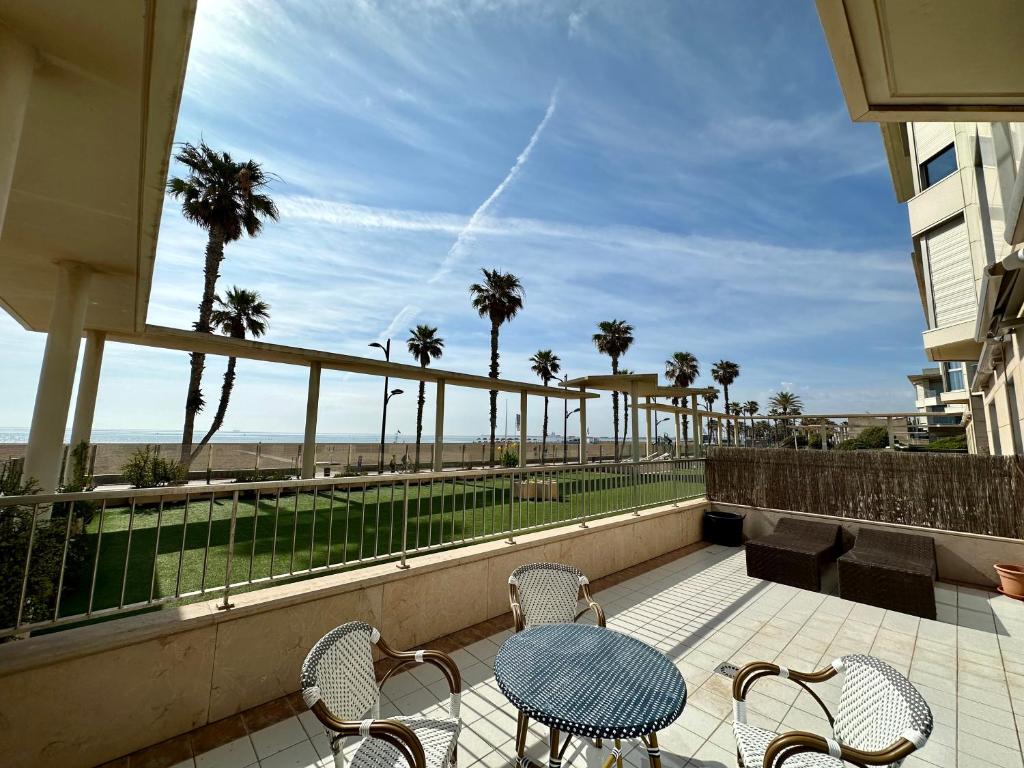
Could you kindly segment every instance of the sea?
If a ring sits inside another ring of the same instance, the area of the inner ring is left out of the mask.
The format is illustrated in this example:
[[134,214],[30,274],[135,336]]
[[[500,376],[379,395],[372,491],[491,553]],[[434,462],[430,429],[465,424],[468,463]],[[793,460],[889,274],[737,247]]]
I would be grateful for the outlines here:
[[[181,439],[181,430],[115,430],[93,429],[92,443],[139,444],[179,443]],[[298,432],[254,432],[234,430],[222,430],[211,439],[212,443],[302,443],[304,435]],[[316,437],[318,443],[379,443],[380,433],[320,433]],[[0,427],[0,445],[21,444],[28,442],[29,429]],[[447,443],[470,443],[486,439],[480,435],[444,435]],[[388,443],[415,443],[415,435],[390,431],[386,438]],[[424,434],[421,439],[425,443],[433,442],[433,434]],[[70,429],[65,432],[65,443],[70,439]]]

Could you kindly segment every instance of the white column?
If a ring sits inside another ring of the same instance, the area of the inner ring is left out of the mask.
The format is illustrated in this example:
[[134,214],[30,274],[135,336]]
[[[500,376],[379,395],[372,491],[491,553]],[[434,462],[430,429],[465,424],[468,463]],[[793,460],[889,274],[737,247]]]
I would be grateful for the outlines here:
[[443,446],[445,395],[445,380],[439,379],[436,383],[434,442],[432,467],[433,471],[438,472],[443,471]]
[[[650,455],[652,452],[651,436],[652,438],[652,411],[650,407],[646,408],[646,433],[645,437],[646,441],[646,455]],[[645,399],[646,405],[651,406],[651,397],[647,396]]]
[[306,409],[304,439],[302,457],[302,479],[314,478],[316,471],[316,436],[321,370],[321,363],[313,362],[310,366]]
[[14,173],[36,57],[31,48],[0,25],[0,234],[2,231]]
[[638,383],[635,379],[630,382],[630,399],[632,403],[631,414],[631,457],[633,462],[637,462],[640,460],[639,431],[639,415],[637,405],[639,401],[638,394]]
[[893,421],[891,416],[886,416],[886,423],[888,439],[888,444],[889,448],[895,448],[895,438]]
[[83,265],[74,263],[58,264],[57,284],[53,301],[25,460],[24,477],[35,479],[44,494],[56,490],[63,446],[64,432],[66,426],[86,311],[91,272]]
[[[87,331],[82,366],[79,376],[79,383],[69,445],[72,452],[81,443],[90,443],[99,383],[106,333],[101,331]],[[69,459],[66,463],[64,478],[66,482],[70,477],[73,462]]]
[[694,413],[693,417],[694,437],[694,451],[695,457],[700,458],[703,453],[702,420],[697,404],[697,397],[695,393],[691,397],[691,409]]
[[519,466],[523,467],[527,466],[528,432],[527,427],[527,404],[528,394],[524,391],[520,393],[520,425],[519,448]]
[[673,416],[675,424],[675,457],[680,459],[682,450],[681,415],[676,412]]
[[827,450],[828,436],[828,431],[827,422],[822,425],[821,430],[822,450]]
[[[587,398],[581,397],[579,401],[579,416],[580,432],[579,455],[579,462],[585,466],[588,460],[587,451],[588,447],[587,440],[587,425],[586,412]],[[579,388],[582,394],[585,391],[583,387]]]

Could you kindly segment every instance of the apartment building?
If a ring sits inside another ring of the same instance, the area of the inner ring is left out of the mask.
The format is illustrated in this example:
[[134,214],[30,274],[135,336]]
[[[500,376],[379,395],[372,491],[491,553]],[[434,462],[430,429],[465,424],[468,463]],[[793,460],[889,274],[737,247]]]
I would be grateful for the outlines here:
[[957,367],[953,364],[944,364],[943,366],[923,368],[920,372],[908,375],[908,380],[915,390],[915,409],[929,417],[911,418],[908,429],[912,443],[925,443],[938,438],[964,434],[963,418],[969,404],[963,366]]
[[879,123],[898,200],[907,203],[915,266],[926,328],[923,339],[926,354],[947,377],[962,374],[969,398],[964,419],[971,451],[998,454],[1022,454],[1022,325],[1024,218],[1024,69],[1017,65],[1024,18],[1019,4],[1000,2],[815,0],[851,120]]
[[926,327],[922,341],[927,358],[937,363],[943,391],[935,396],[935,405],[962,405],[964,425],[972,453],[1023,454],[1024,373],[1024,321],[1020,318],[1024,281],[1021,275],[1024,259],[1015,234],[1015,219],[1008,228],[1006,210],[1013,210],[1014,190],[1019,194],[1018,171],[1024,150],[1024,123],[970,123],[911,122],[885,125],[883,135],[898,199],[907,204],[913,252],[912,257]]

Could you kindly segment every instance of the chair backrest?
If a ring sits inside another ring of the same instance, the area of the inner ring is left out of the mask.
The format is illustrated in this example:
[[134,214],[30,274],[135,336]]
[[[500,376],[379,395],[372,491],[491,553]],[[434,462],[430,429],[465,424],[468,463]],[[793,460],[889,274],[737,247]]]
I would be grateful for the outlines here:
[[898,561],[910,561],[933,568],[936,560],[934,539],[929,536],[882,530],[863,526],[858,532],[854,547],[857,551],[871,551]]
[[581,585],[588,581],[582,572],[572,566],[556,563],[533,563],[516,568],[509,578],[509,583],[516,586],[525,627],[558,623],[572,623],[575,619]]
[[357,720],[378,707],[380,694],[373,667],[372,647],[380,638],[379,632],[370,625],[360,622],[350,622],[333,629],[313,646],[302,665],[300,683],[304,700],[311,709],[317,701],[322,700],[334,716],[342,720]]
[[932,730],[933,720],[931,711],[926,701],[908,679],[880,659],[865,655],[849,655],[837,660],[833,665],[845,673],[834,729],[836,739],[855,748],[867,751],[881,750],[891,746],[902,737],[915,744],[918,749],[924,746]]

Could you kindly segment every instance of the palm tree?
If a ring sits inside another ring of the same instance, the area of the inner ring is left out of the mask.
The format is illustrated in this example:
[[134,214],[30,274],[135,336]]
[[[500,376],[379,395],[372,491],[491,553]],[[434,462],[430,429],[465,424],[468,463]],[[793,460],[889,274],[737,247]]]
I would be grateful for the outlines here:
[[[712,389],[711,391],[701,395],[701,399],[704,401],[705,409],[710,412],[718,398],[718,390]],[[708,442],[712,444],[712,433],[717,423],[715,420],[709,417],[707,420]]]
[[[725,434],[732,434],[737,441],[739,438],[739,430],[735,427],[739,420],[730,420],[725,421],[727,433]],[[734,416],[743,416],[743,406],[739,403],[729,403],[727,414],[728,413]]]
[[[803,404],[801,398],[797,395],[788,391],[780,391],[770,398],[769,403],[776,415],[784,416],[793,415],[799,415],[803,409]],[[776,433],[778,433],[778,419],[776,419]]]
[[726,360],[720,360],[714,364],[711,375],[714,381],[722,386],[725,408],[725,412],[729,413],[729,387],[740,374],[740,366],[733,362]]
[[[748,400],[743,405],[743,413],[748,416],[753,416],[757,415],[760,407],[759,402],[752,400]],[[753,444],[753,439],[755,435],[754,424],[756,423],[751,419],[748,424],[748,440],[749,444]]]
[[[267,329],[270,307],[266,302],[262,301],[258,292],[232,286],[226,293],[223,300],[218,294],[214,295],[215,308],[211,312],[211,324],[225,335],[237,339],[245,339],[247,334],[254,339],[264,335]],[[223,380],[219,403],[210,427],[202,439],[190,453],[189,462],[193,461],[202,449],[222,426],[236,377],[236,357],[229,357]]]
[[[560,358],[550,350],[540,350],[529,359],[532,364],[531,369],[542,381],[545,386],[549,386],[550,382],[555,379],[560,371]],[[544,401],[544,406],[541,463],[544,463],[548,430],[548,409],[549,399],[545,394]]]
[[[616,444],[615,448],[618,456],[624,454],[626,440],[628,436],[630,421],[629,415],[630,399],[628,392],[623,392],[623,426],[621,446]],[[617,374],[623,376],[628,376],[633,375],[634,371],[627,369],[620,369]]]
[[[698,359],[690,352],[675,352],[665,363],[665,376],[672,386],[685,388],[690,387],[700,374]],[[683,449],[688,443],[688,417],[684,416],[682,421],[683,437]],[[672,398],[673,405],[678,405],[679,398]]]
[[[610,356],[613,375],[617,375],[619,358],[627,352],[634,340],[633,334],[634,328],[624,321],[615,319],[608,321],[602,321],[598,323],[599,332],[593,335],[593,340],[599,352]],[[618,437],[619,433],[619,401],[618,392],[612,391],[613,413],[613,425],[615,452],[615,460],[619,459]]]
[[[473,308],[477,310],[479,316],[488,318],[490,322],[490,360],[489,377],[497,380],[499,372],[499,356],[498,347],[500,326],[513,318],[523,307],[523,288],[518,277],[510,273],[503,273],[495,269],[491,270],[483,269],[484,283],[473,283],[469,289]],[[497,390],[490,390],[490,465],[495,464],[495,444],[497,409]]]
[[[174,158],[188,170],[186,178],[173,177],[168,180],[167,189],[170,196],[181,201],[181,209],[185,218],[208,232],[205,256],[203,292],[194,329],[202,333],[211,333],[213,329],[213,308],[217,282],[226,244],[239,240],[245,234],[254,238],[261,232],[264,220],[277,220],[279,214],[275,203],[265,192],[273,176],[265,172],[260,164],[252,160],[237,162],[227,152],[217,152],[201,141],[198,147],[190,143],[183,144]],[[184,421],[180,461],[188,467],[191,459],[195,417],[204,406],[201,384],[205,363],[205,354],[193,352],[190,357],[190,374]]]
[[[424,368],[428,366],[432,360],[440,359],[443,353],[444,340],[436,336],[438,329],[425,324],[421,324],[410,330],[410,336],[407,340],[407,347],[410,354],[419,362],[420,366]],[[420,466],[422,427],[423,412],[425,403],[425,381],[421,380],[419,384],[417,407],[417,412],[415,454],[415,467],[418,472]]]

